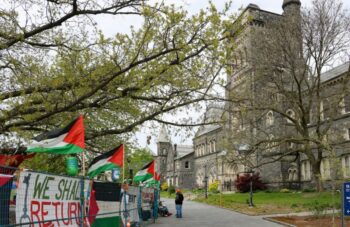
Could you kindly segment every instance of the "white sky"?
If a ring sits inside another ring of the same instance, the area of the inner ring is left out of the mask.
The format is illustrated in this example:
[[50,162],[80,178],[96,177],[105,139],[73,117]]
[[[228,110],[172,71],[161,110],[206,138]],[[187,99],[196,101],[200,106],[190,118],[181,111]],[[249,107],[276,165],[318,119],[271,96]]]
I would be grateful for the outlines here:
[[[136,28],[140,26],[142,22],[141,18],[137,16],[98,16],[97,22],[99,27],[107,37],[113,37],[117,32],[124,33],[128,33],[130,30],[130,26],[134,26]],[[282,6],[283,0],[233,0],[231,11],[233,13],[237,13],[239,8],[244,7],[244,8],[250,3],[257,4],[261,9],[281,14],[282,12]],[[136,135],[136,139],[141,147],[148,147],[156,154],[156,140],[160,127],[155,129],[146,124]],[[201,9],[205,8],[209,5],[207,0],[162,0],[169,4],[173,4],[176,6],[182,6],[192,14],[196,13]],[[169,135],[172,139],[173,143],[182,144],[192,144],[192,137],[188,136],[188,132],[183,131],[183,133],[179,133],[179,135]],[[223,8],[226,1],[224,0],[212,0],[219,10]],[[302,7],[307,7],[311,5],[312,0],[301,0]],[[350,0],[341,0],[346,8],[350,9]],[[152,135],[151,143],[149,147],[146,143],[146,139],[148,135]],[[154,2],[160,2],[160,0],[151,0]]]

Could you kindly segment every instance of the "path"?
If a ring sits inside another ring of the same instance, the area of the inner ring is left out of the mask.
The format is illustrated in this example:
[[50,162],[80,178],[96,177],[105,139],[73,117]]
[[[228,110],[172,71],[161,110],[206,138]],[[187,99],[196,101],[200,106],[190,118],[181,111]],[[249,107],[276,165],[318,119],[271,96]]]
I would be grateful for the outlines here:
[[183,218],[179,219],[175,218],[175,207],[174,202],[175,201],[163,198],[161,199],[169,209],[169,211],[174,214],[169,217],[159,217],[155,224],[149,225],[156,227],[278,227],[282,226],[262,219],[262,217],[250,216],[227,210],[195,202],[189,201],[184,201],[183,212]]

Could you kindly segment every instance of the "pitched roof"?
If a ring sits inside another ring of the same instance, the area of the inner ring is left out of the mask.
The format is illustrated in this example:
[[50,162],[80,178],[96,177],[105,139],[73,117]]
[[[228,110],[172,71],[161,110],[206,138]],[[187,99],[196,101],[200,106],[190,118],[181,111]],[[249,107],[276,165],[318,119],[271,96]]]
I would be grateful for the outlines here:
[[162,124],[162,127],[159,133],[159,135],[157,141],[160,142],[170,142],[170,139],[167,131],[164,124],[163,126]]
[[179,159],[183,157],[188,155],[193,152],[193,146],[191,145],[177,145],[176,149],[177,153],[177,155],[176,159]]
[[321,82],[325,82],[337,77],[340,76],[345,73],[349,70],[349,66],[350,62],[348,62],[341,65],[335,67],[321,74]]
[[[221,105],[210,105],[212,106],[208,106],[206,111],[204,115],[204,119],[203,122],[205,123],[216,122],[221,120],[222,115],[224,112],[224,107]],[[196,133],[195,136],[196,137],[200,136],[207,133],[215,130],[221,128],[221,125],[216,123],[214,124],[209,124],[201,126]]]

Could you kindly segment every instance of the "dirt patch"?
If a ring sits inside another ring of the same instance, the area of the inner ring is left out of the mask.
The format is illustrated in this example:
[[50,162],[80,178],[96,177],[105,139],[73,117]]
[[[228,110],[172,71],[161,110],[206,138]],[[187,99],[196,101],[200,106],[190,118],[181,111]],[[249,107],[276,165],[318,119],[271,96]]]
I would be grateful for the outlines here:
[[[282,217],[271,217],[270,219],[276,220],[279,221],[293,225],[299,227],[316,227],[314,226],[321,227],[326,227],[341,226],[341,220],[339,217],[335,217],[334,221],[334,225],[333,226],[333,221],[331,216],[324,216],[320,217],[310,216],[302,216],[304,217],[298,216],[286,216]],[[350,226],[350,219],[346,219],[345,222],[345,226]]]

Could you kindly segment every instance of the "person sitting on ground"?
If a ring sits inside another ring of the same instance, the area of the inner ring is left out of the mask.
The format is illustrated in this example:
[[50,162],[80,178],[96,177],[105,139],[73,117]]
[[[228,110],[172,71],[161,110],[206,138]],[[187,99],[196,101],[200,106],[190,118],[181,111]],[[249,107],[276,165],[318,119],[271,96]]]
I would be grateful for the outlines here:
[[160,215],[164,217],[168,217],[168,216],[172,215],[168,210],[168,208],[162,204],[162,201],[160,201],[159,204],[158,211]]

